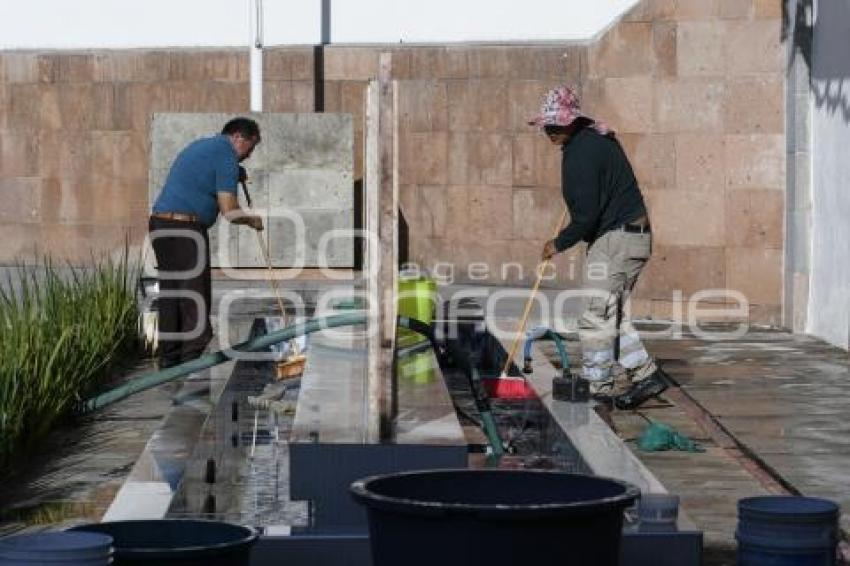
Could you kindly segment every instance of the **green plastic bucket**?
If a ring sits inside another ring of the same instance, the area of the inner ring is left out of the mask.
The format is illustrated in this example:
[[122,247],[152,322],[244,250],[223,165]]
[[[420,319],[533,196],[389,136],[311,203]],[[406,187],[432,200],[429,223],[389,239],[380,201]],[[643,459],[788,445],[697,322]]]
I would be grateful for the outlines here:
[[[407,277],[401,276],[398,281],[398,315],[418,320],[430,326],[434,318],[435,307],[437,299],[436,286],[436,281],[432,279],[423,277]],[[408,329],[400,328],[397,331],[397,342],[399,347],[409,346],[423,341],[428,338]]]
[[412,353],[397,359],[396,365],[398,377],[400,382],[411,382],[417,384],[426,384],[434,382],[440,374],[436,372],[435,367],[438,367],[433,353],[430,349]]

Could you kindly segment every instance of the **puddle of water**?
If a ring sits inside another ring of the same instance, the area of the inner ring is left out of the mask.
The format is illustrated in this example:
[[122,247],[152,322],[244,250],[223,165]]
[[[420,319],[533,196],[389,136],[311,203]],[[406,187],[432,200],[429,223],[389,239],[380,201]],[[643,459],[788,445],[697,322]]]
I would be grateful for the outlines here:
[[[533,469],[557,469],[570,472],[581,472],[584,465],[578,453],[538,399],[519,400],[491,399],[491,409],[503,440],[509,443],[511,451],[504,461],[505,467],[519,467]],[[480,426],[480,416],[469,388],[469,382],[461,370],[444,369],[444,376],[462,424]]]

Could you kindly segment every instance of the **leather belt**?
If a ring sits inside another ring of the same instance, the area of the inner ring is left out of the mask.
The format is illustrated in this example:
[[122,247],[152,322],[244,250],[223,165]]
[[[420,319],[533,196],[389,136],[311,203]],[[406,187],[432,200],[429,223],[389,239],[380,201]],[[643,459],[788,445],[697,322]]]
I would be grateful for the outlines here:
[[640,234],[645,233],[651,233],[650,224],[641,225],[637,224],[624,224],[621,229],[625,232],[630,233],[636,233]]
[[199,216],[192,214],[181,213],[175,212],[155,212],[151,213],[151,217],[159,219],[179,221],[189,222],[193,222],[195,223],[199,222]]

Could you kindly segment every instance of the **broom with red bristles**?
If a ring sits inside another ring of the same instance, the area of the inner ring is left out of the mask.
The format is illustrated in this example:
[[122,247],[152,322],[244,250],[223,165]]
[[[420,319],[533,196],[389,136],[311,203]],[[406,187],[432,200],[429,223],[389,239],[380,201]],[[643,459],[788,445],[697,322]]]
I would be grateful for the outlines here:
[[[539,289],[543,275],[552,259],[548,258],[537,265],[537,278],[527,301],[513,342],[500,375],[496,378],[491,380],[492,384],[487,384],[488,390],[493,390],[494,396],[504,398],[525,398],[529,388],[525,377],[515,378],[507,375],[522,339],[534,299]],[[555,228],[552,238],[553,240],[560,232],[567,215],[567,208],[565,207]]]

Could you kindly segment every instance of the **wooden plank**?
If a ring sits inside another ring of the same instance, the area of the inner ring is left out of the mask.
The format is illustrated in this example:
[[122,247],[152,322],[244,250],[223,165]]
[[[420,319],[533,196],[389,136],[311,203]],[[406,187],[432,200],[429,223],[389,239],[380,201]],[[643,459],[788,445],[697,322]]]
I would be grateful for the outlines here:
[[392,425],[397,409],[394,362],[396,321],[396,289],[398,246],[398,211],[397,156],[396,89],[392,77],[392,53],[381,53],[379,60],[379,117],[380,193],[378,229],[380,253],[380,263],[378,271],[379,312],[381,389],[380,394],[380,439],[389,439],[392,435]]
[[[555,400],[552,395],[552,377],[558,374],[542,348],[540,342],[534,342],[532,348],[532,373],[526,375],[526,379],[550,414],[594,474],[626,481],[638,487],[642,493],[668,493],[667,489],[655,475],[631,450],[599,416],[594,409],[595,403],[573,403]],[[696,529],[693,521],[681,507],[678,518],[678,526],[680,530],[687,531]],[[503,346],[509,345],[502,341]]]
[[365,235],[363,239],[364,251],[363,255],[368,316],[367,329],[367,386],[364,391],[367,397],[366,401],[363,405],[367,412],[363,417],[367,425],[368,439],[373,442],[379,440],[380,434],[379,425],[381,380],[380,361],[379,307],[380,301],[378,278],[381,257],[378,245],[378,234],[380,191],[379,119],[379,83],[374,79],[368,86],[366,97],[366,121],[364,129],[364,206],[365,216],[364,223]]
[[369,413],[363,405],[365,397],[367,366],[367,353],[362,334],[362,328],[355,328],[349,335],[344,328],[311,334],[308,360],[302,377],[297,409],[290,435],[290,442],[318,442],[340,444],[364,444],[369,440],[368,419],[362,418]]
[[398,252],[398,159],[397,89],[392,78],[392,59],[390,53],[382,53],[379,62],[378,80],[370,83],[367,92],[365,156],[365,226],[367,234],[364,267],[366,274],[366,291],[369,311],[368,336],[368,384],[366,391],[368,398],[370,441],[385,440],[392,436],[394,419],[397,412],[397,397],[394,362],[396,322],[396,295]]
[[643,493],[667,493],[666,489],[650,470],[637,458],[625,444],[597,414],[593,407],[593,403],[572,403],[554,400],[552,396],[552,377],[558,373],[540,347],[540,342],[535,342],[532,347],[532,373],[525,376],[541,401],[578,451],[584,461],[596,475],[621,479],[639,487]]
[[400,409],[396,415],[393,442],[397,444],[430,445],[435,446],[461,446],[466,451],[466,441],[462,430],[449,392],[435,353],[431,348],[422,351],[411,353],[399,352],[396,358],[396,388]]

